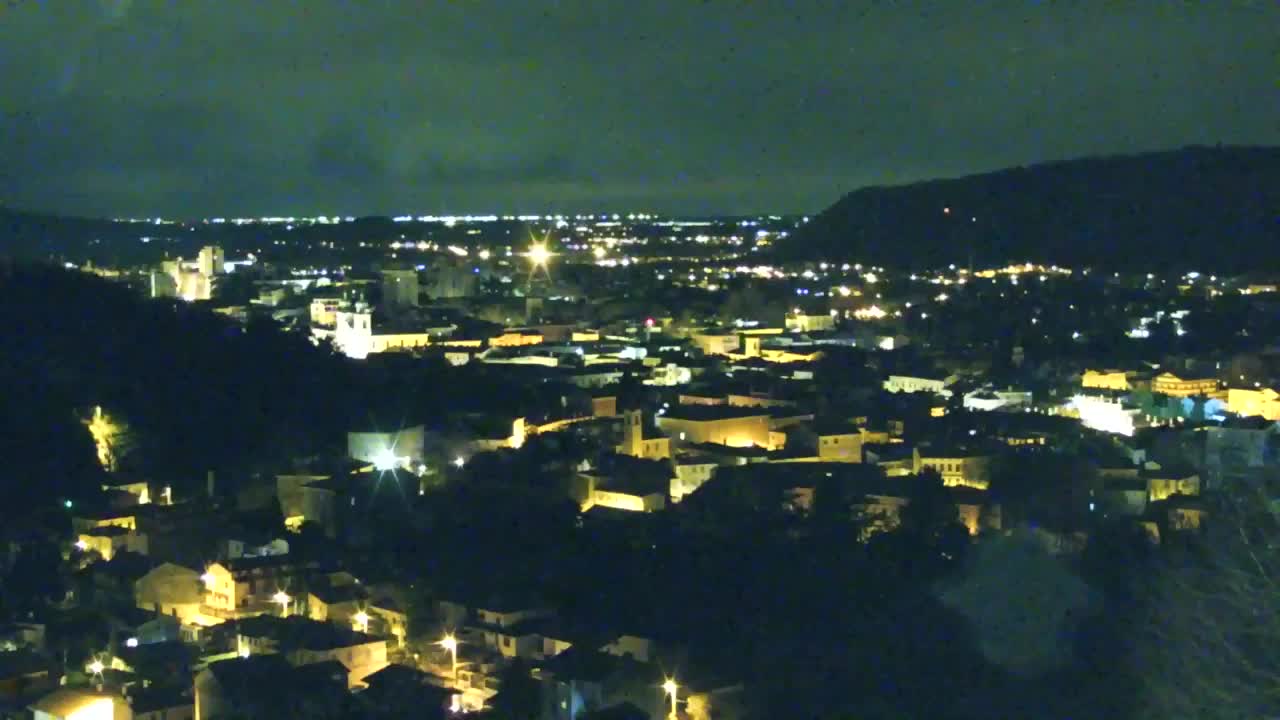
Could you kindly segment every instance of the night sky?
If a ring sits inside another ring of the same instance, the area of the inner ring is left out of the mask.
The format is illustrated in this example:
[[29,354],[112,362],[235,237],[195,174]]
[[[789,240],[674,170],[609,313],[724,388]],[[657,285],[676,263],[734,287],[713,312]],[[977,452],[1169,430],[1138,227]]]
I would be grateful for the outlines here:
[[0,3],[0,205],[82,214],[171,216],[643,210],[684,213],[815,212],[855,187],[967,173],[1076,156],[1160,149],[1190,144],[1280,144],[1280,3],[1071,3],[1001,2],[871,3],[509,0],[489,2],[339,0],[5,0]]

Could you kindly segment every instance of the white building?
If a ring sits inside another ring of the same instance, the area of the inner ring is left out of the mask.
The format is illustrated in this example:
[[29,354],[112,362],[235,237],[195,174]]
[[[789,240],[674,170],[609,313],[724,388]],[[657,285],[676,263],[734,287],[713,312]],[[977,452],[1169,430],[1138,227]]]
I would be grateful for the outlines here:
[[1082,424],[1086,427],[1100,431],[1128,436],[1132,436],[1140,424],[1140,409],[1125,407],[1119,399],[1088,395],[1075,395],[1068,406],[1078,413]]
[[200,251],[198,257],[198,271],[207,277],[211,278],[217,275],[223,274],[225,270],[225,257],[223,249],[217,246],[205,246]]
[[938,377],[905,376],[901,375],[890,375],[884,382],[883,386],[885,390],[895,393],[902,392],[912,393],[917,392],[927,392],[946,396],[950,396],[951,392],[945,389],[957,380],[954,376]]
[[969,393],[964,396],[963,405],[967,410],[985,411],[1004,410],[1032,406],[1032,393],[1028,391],[1005,390],[1001,391],[984,388]]
[[381,469],[389,469],[419,463],[423,460],[425,451],[425,428],[421,424],[391,432],[348,432],[348,454],[351,458],[372,464]]

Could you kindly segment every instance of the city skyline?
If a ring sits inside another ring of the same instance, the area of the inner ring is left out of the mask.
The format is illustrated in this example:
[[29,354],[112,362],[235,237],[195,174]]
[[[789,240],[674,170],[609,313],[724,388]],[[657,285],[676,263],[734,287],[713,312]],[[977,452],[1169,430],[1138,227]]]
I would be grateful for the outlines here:
[[357,10],[338,3],[308,3],[305,9],[242,4],[234,8],[119,1],[70,7],[22,3],[7,9],[0,27],[0,74],[9,90],[0,102],[0,153],[10,160],[0,172],[0,205],[71,214],[203,217],[252,215],[626,212],[634,208],[668,215],[814,213],[856,187],[972,174],[1009,166],[1200,144],[1278,145],[1268,28],[1276,25],[1277,6],[1262,4],[1098,9],[1017,5],[927,8],[911,15],[878,8],[739,8],[563,3],[524,7],[492,5],[423,8],[398,3]]

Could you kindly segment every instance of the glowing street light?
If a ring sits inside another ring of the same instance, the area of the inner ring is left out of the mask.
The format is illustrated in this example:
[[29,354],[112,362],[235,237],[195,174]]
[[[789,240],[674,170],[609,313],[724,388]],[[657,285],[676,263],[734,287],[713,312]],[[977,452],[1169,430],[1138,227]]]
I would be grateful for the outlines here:
[[531,264],[535,270],[540,268],[545,269],[553,255],[544,242],[539,242],[530,246],[526,254]]
[[456,684],[458,665],[457,658],[458,642],[456,638],[452,633],[447,633],[438,644],[451,653],[452,669],[452,678]]
[[673,678],[667,678],[662,685],[662,689],[670,698],[671,705],[670,718],[677,718],[677,698],[679,686]]
[[369,628],[370,616],[364,611],[360,611],[353,615],[357,630],[363,633],[369,633]]
[[288,617],[288,609],[292,599],[288,594],[281,590],[275,593],[272,597],[271,600],[281,606],[282,613],[282,617]]
[[385,472],[392,471],[403,466],[403,459],[395,455],[394,451],[390,448],[383,448],[375,453],[371,458],[375,468],[380,472]]
[[96,658],[88,664],[87,669],[92,675],[102,675],[104,671],[105,667],[103,663],[100,659]]
[[465,457],[459,456],[454,459],[453,464],[458,468],[463,468],[466,462]]
[[207,571],[200,576],[200,579],[207,588],[212,587],[215,581],[215,576],[211,572]]
[[75,547],[82,552],[87,551],[90,545],[83,539],[78,539],[74,544]]

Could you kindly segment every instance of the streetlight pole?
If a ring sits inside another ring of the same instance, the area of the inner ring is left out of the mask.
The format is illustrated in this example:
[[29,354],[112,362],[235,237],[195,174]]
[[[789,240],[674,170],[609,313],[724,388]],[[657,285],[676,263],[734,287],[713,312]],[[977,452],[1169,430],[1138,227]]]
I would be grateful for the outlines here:
[[451,653],[452,667],[452,678],[456,687],[458,676],[458,667],[457,656],[458,642],[455,636],[451,633],[445,635],[439,644]]
[[282,610],[282,617],[288,617],[288,609],[292,599],[291,597],[281,590],[276,593],[272,596],[272,600],[280,605]]
[[670,698],[671,708],[669,717],[674,720],[677,716],[677,698],[679,686],[672,678],[667,678],[661,687]]

